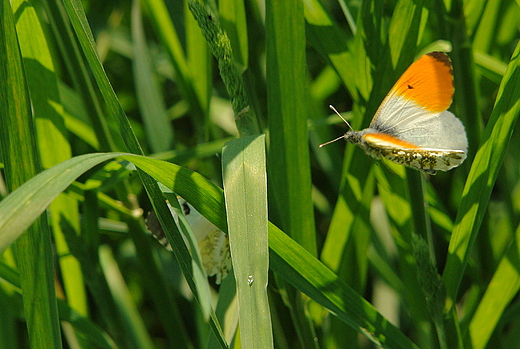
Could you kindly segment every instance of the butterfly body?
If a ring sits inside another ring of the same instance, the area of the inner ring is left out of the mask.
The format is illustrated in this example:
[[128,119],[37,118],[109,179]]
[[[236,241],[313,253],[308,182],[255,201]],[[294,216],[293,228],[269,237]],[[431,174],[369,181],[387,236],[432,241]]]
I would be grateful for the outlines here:
[[[220,284],[222,280],[227,276],[232,267],[228,236],[210,222],[197,211],[185,200],[179,197],[178,199],[184,215],[193,232],[196,239],[205,271],[208,276],[216,276],[216,284]],[[170,251],[174,251],[168,240],[153,210],[146,219],[146,224],[148,229],[159,242]],[[168,201],[167,203],[176,223],[179,224],[179,217]],[[189,245],[187,240],[185,244]]]
[[413,64],[407,70],[396,83],[383,101],[372,120],[369,128],[359,131],[349,131],[342,136],[347,142],[357,144],[364,150],[366,154],[376,159],[384,157],[394,162],[417,169],[430,174],[435,174],[437,170],[446,171],[458,166],[465,160],[468,145],[465,130],[462,122],[446,109],[451,105],[454,90],[451,63],[447,55],[440,52],[433,52],[423,56]]
[[[361,131],[349,131],[343,136],[347,142],[357,144],[364,150],[366,154],[375,159],[386,158],[396,163],[417,169],[430,174],[435,174],[437,170],[447,171],[460,165],[466,159],[467,142],[463,125],[452,113],[445,111],[443,115],[432,116],[431,125],[427,123],[423,128],[414,127],[406,134],[401,130],[398,137],[392,136],[392,130],[386,129],[376,126],[370,127]],[[442,134],[443,141],[439,143],[432,134]],[[445,144],[444,148],[439,148],[436,144]],[[435,129],[444,125],[442,130]]]

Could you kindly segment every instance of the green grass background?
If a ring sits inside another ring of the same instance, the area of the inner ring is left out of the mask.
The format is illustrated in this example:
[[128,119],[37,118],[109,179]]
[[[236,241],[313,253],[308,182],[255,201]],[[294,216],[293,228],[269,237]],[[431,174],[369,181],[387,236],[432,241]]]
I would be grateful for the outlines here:
[[[520,138],[513,131],[520,112],[520,4],[516,1],[273,1],[162,1],[0,0],[0,152],[2,156],[0,220],[0,348],[453,348],[520,348],[520,304],[517,296],[520,285]],[[386,162],[373,162],[357,147],[339,142],[320,149],[318,145],[344,133],[348,128],[327,107],[331,103],[358,129],[366,127],[389,89],[408,65],[422,54],[437,50],[448,52],[453,62],[456,90],[451,109],[465,124],[470,146],[467,161],[451,172],[430,176]],[[176,225],[164,201],[168,195],[180,195],[230,237],[234,272],[219,285],[207,278],[188,228]],[[154,209],[175,252],[165,251],[146,231],[143,216]]]

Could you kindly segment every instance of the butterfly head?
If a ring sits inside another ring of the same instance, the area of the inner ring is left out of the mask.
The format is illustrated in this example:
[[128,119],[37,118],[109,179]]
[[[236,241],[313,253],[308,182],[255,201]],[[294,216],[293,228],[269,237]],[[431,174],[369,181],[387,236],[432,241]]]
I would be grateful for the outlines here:
[[330,105],[329,104],[329,108],[333,110],[348,126],[348,127],[352,130],[339,137],[327,142],[322,144],[319,146],[320,148],[331,143],[338,141],[338,140],[343,138],[347,141],[351,143],[359,143],[360,136],[353,130],[351,126],[345,118],[336,110],[334,106]]
[[362,132],[352,131],[353,130],[346,132],[342,137],[349,143],[355,144],[359,144],[362,143]]

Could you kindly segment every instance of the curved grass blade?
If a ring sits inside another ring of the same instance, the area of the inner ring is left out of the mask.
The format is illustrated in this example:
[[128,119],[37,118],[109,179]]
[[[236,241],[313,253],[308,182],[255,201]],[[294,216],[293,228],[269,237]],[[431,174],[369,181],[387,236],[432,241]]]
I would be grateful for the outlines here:
[[[48,204],[76,178],[95,165],[115,157],[121,157],[131,162],[191,203],[197,210],[220,229],[227,233],[227,226],[223,191],[199,174],[177,165],[136,155],[117,153],[102,153],[78,156],[41,173],[30,180],[0,202],[0,252],[18,236],[44,211]],[[386,348],[417,348],[400,330],[390,323],[356,292],[346,285],[331,271],[299,245],[273,225],[269,223],[269,244],[271,251],[271,267],[277,274],[320,304],[328,309],[339,318],[374,342]]]
[[89,154],[76,157],[59,164],[37,175],[23,185],[0,202],[0,254],[34,222],[45,210],[55,197],[66,189],[70,184],[74,180],[89,169],[104,161],[114,158],[123,153],[116,153],[108,154],[101,153],[97,154]]
[[502,81],[491,117],[484,134],[482,144],[476,155],[463,191],[463,195],[449,246],[449,253],[443,276],[447,291],[448,301],[446,305],[447,309],[452,307],[455,301],[462,277],[487,208],[491,193],[500,169],[507,147],[520,113],[520,68],[520,44],[518,44],[509,64],[508,69]]
[[[330,310],[333,314],[378,345],[387,348],[418,348],[400,330],[389,322],[370,304],[357,293],[339,279],[336,275],[293,240],[269,222],[269,240],[271,268],[282,278],[323,306]],[[153,164],[154,160],[147,158],[127,154],[125,158],[180,195],[193,205],[197,210],[220,229],[227,233],[227,226],[223,193],[221,189],[211,183],[199,174],[173,164],[167,163],[157,166]]]

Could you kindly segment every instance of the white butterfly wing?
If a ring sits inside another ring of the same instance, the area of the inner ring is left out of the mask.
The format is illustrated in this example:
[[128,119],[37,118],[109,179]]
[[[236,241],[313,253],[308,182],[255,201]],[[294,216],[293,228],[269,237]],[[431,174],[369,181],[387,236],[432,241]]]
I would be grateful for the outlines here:
[[394,95],[392,98],[385,100],[378,111],[371,124],[370,128],[389,135],[422,148],[431,149],[456,150],[466,152],[468,146],[466,134],[462,122],[449,111],[445,111],[438,113],[433,113],[424,109],[412,101]]
[[[232,268],[228,236],[210,222],[182,198],[179,198],[179,202],[183,210],[187,221],[190,226],[197,241],[201,256],[203,265],[207,275],[212,276],[216,275],[216,283],[220,284],[223,278],[227,276],[231,268]],[[147,218],[146,223],[148,228],[155,238],[169,250],[172,251],[172,247],[166,237],[153,210]],[[179,224],[179,217],[168,201],[167,203],[169,208],[177,224]],[[183,236],[186,244],[189,245],[185,236]]]

